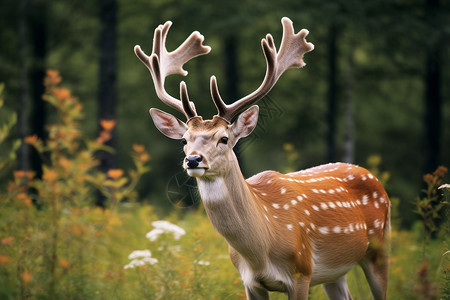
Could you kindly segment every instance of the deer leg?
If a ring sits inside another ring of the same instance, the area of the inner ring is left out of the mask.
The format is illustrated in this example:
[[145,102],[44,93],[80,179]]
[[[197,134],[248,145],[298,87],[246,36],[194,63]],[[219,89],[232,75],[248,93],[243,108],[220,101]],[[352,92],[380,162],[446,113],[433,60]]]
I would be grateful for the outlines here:
[[269,300],[269,294],[267,290],[259,288],[254,287],[250,288],[246,286],[245,288],[247,300]]
[[334,282],[321,284],[323,288],[324,289],[326,294],[330,300],[351,300],[352,298],[350,292],[348,288],[346,279],[346,275],[344,275]]
[[311,279],[310,277],[302,276],[301,277],[295,280],[293,289],[288,292],[288,299],[291,300],[307,300],[308,298],[310,281]]
[[372,294],[375,300],[383,300],[387,299],[388,268],[389,262],[389,258],[387,254],[383,249],[378,249],[372,254],[368,257],[364,258],[360,263],[360,265],[364,272],[370,288]]

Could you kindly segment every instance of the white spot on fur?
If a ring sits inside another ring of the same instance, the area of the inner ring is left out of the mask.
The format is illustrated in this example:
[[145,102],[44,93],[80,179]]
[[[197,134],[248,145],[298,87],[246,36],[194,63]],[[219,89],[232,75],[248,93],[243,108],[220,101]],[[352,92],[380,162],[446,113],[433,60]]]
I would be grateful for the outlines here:
[[272,205],[275,209],[279,209],[280,207],[280,205],[276,203],[273,203]]
[[374,201],[374,204],[375,208],[379,208],[379,203],[376,201]]
[[288,204],[284,204],[283,207],[286,211],[287,210],[289,209],[289,205]]
[[340,226],[336,226],[333,228],[333,232],[336,233],[340,233],[341,231],[341,230]]
[[312,208],[317,211],[319,211],[319,207],[315,205],[312,205]]
[[328,202],[328,206],[333,209],[337,207],[336,206],[333,202]]
[[373,198],[377,198],[378,197],[378,193],[377,192],[373,192]]
[[293,230],[293,225],[292,224],[288,224],[286,225],[288,230]]
[[325,203],[321,203],[321,208],[325,210],[329,208],[328,207]]
[[312,192],[317,193],[318,193],[320,192],[316,189],[312,189]]
[[329,232],[329,231],[328,227],[320,227],[319,226],[318,231],[323,234],[328,234]]
[[367,205],[368,203],[368,196],[366,195],[364,195],[362,199],[362,203],[363,205]]
[[333,194],[336,192],[332,189],[330,189],[329,191],[328,189],[328,193]]
[[297,203],[297,201],[295,200],[291,200],[291,204],[293,205],[296,205]]
[[301,227],[305,227],[305,223],[303,222],[299,222],[299,224]]
[[280,192],[282,193],[280,194],[285,194],[286,193],[286,189],[285,188],[281,188]]
[[300,202],[301,201],[303,200],[302,196],[297,196],[297,198]]
[[306,215],[310,216],[310,212],[306,209],[304,211]]

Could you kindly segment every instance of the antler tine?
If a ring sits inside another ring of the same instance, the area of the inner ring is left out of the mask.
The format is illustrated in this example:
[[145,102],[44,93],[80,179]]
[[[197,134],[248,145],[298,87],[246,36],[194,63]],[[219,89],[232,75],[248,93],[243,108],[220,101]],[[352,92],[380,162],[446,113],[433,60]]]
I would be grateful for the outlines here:
[[149,56],[144,53],[139,45],[135,46],[134,51],[137,56],[147,67],[150,71],[158,98],[167,105],[181,112],[189,119],[197,116],[194,104],[188,101],[186,84],[182,83],[181,92],[181,99],[185,94],[187,103],[183,104],[181,100],[175,98],[168,94],[164,88],[165,78],[172,74],[180,74],[185,76],[189,73],[183,69],[183,65],[191,59],[195,57],[209,53],[212,48],[203,45],[204,38],[199,32],[195,31],[174,51],[168,52],[165,46],[166,38],[172,22],[168,21],[163,25],[159,25],[155,30],[154,35],[152,54]]
[[295,35],[292,21],[286,17],[282,19],[283,31],[283,37],[278,53],[272,37],[269,33],[261,42],[266,61],[267,66],[265,78],[259,88],[252,93],[229,105],[225,104],[221,98],[218,89],[216,79],[213,75],[211,78],[211,94],[216,106],[218,110],[218,116],[231,123],[232,118],[245,108],[253,104],[265,96],[273,87],[281,75],[289,68],[299,68],[304,66],[303,55],[308,52],[312,51],[314,47],[313,43],[308,43],[305,39],[309,32],[305,28]]

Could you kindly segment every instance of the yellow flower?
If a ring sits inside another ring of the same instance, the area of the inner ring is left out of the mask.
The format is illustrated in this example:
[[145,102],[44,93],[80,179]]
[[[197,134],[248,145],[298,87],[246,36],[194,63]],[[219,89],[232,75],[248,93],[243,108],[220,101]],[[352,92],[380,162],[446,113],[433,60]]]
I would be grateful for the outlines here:
[[123,176],[123,170],[119,169],[112,169],[108,170],[107,174],[111,179],[116,180]]

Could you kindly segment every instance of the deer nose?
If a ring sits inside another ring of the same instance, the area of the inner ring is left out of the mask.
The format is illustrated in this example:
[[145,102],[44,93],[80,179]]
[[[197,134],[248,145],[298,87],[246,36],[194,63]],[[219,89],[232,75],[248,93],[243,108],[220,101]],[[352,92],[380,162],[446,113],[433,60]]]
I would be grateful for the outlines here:
[[187,166],[191,168],[195,168],[198,167],[199,163],[202,161],[202,157],[198,155],[194,155],[190,156],[186,156]]

